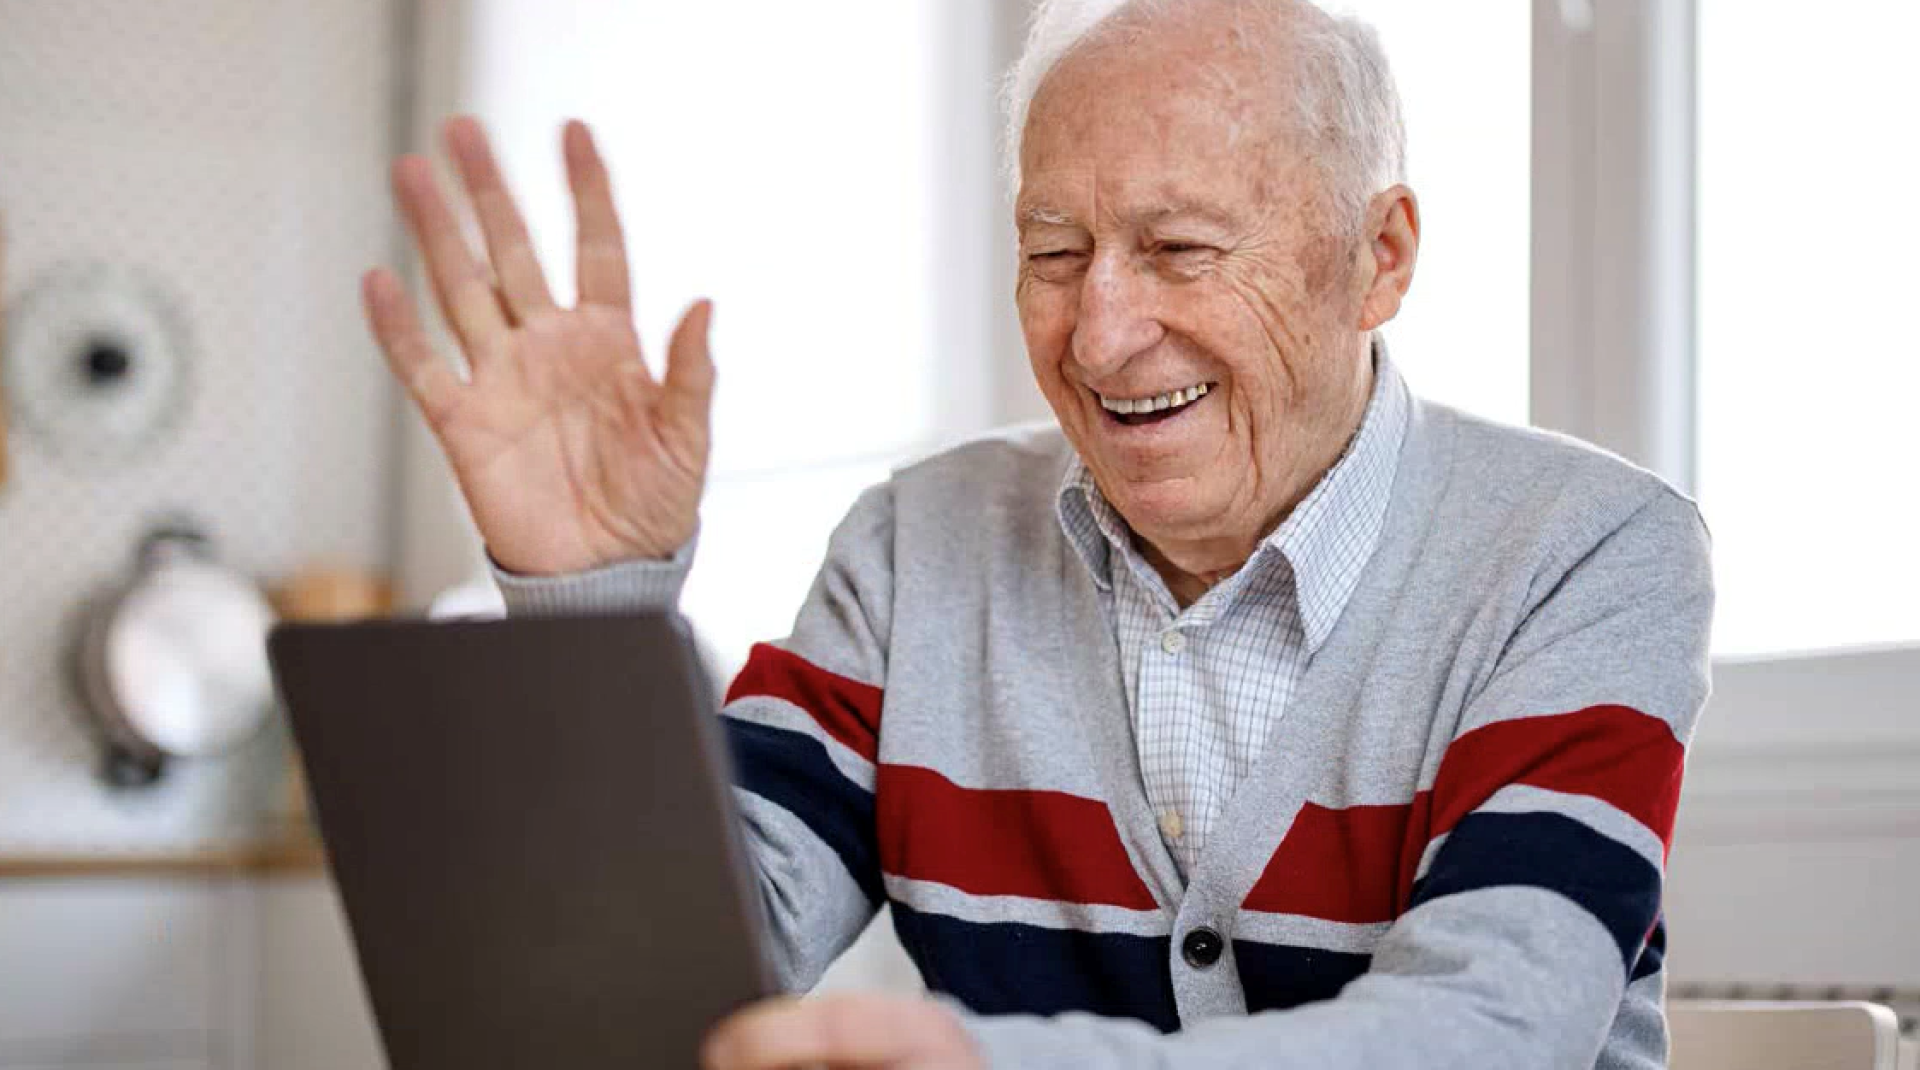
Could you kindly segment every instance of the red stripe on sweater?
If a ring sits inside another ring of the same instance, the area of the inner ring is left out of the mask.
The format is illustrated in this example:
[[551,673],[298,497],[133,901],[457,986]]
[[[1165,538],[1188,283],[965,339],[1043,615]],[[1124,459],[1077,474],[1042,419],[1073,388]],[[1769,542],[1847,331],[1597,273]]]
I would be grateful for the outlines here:
[[1443,757],[1434,785],[1429,839],[1450,831],[1463,817],[1486,802],[1500,787],[1516,784],[1597,798],[1639,821],[1669,846],[1683,778],[1684,747],[1664,721],[1625,706],[1601,705],[1563,714],[1513,719],[1482,726],[1455,739]]
[[1391,921],[1407,909],[1420,858],[1431,840],[1448,832],[1502,787],[1516,784],[1597,798],[1639,821],[1670,844],[1684,761],[1684,748],[1663,721],[1624,706],[1596,706],[1574,712],[1496,722],[1456,738],[1443,757],[1433,790],[1419,792],[1410,804],[1366,805],[1337,810],[1306,802],[1245,901],[1244,908],[1352,923]]
[[1304,804],[1283,840],[1243,904],[1244,909],[1307,916],[1338,922],[1365,923],[1392,921],[1405,906],[1398,894],[1402,851],[1410,810],[1408,805],[1365,805],[1333,810],[1310,802]]
[[1013,895],[1079,904],[1100,904],[1140,910],[1157,909],[1156,901],[1135,870],[1107,806],[1100,801],[1053,791],[962,788],[933,770],[914,766],[882,765],[878,771],[876,788],[877,834],[882,869],[888,874],[944,884],[974,895]]
[[883,689],[856,681],[821,668],[794,653],[769,644],[755,644],[747,662],[728,690],[726,703],[749,697],[772,697],[791,703],[806,712],[827,734],[869,762],[876,761]]
[[1432,829],[1433,793],[1428,790],[1417,793],[1410,807],[1409,819],[1402,842],[1398,879],[1395,886],[1396,917],[1410,908],[1413,886],[1417,878],[1420,861],[1428,844],[1435,834]]

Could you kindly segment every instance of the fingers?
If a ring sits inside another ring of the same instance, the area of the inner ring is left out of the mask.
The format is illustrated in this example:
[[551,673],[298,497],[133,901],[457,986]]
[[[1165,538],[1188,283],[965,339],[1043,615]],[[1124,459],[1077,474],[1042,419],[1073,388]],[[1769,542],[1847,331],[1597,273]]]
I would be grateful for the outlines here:
[[447,148],[473,204],[503,296],[514,318],[523,322],[531,313],[552,308],[553,301],[522,215],[505,184],[481,125],[471,117],[463,116],[447,121],[444,132]]
[[362,297],[368,321],[392,372],[419,407],[430,428],[437,431],[451,409],[461,384],[451,367],[434,352],[418,318],[413,301],[398,277],[387,268],[377,268],[362,277]]
[[608,305],[625,310],[631,310],[629,270],[624,239],[613,198],[609,175],[585,124],[575,119],[567,123],[563,132],[563,156],[575,206],[577,243],[577,286],[579,303]]
[[705,1070],[801,1070],[812,1067],[977,1067],[970,1042],[948,1011],[924,999],[848,993],[801,1000],[785,999],[759,1003],[723,1021],[709,1038],[702,1053]]
[[505,351],[509,323],[484,266],[474,257],[424,158],[408,154],[395,162],[392,176],[396,198],[421,251],[440,311],[475,369]]
[[712,302],[702,299],[694,303],[683,315],[670,338],[663,384],[666,400],[676,418],[684,422],[696,423],[703,430],[710,415],[715,375],[710,349]]

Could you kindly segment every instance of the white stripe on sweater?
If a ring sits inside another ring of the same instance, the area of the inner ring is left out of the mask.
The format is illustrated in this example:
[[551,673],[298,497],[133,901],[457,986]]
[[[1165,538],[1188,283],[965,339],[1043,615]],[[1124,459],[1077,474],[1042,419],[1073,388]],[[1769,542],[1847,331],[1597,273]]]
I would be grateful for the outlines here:
[[1171,932],[1171,920],[1160,909],[1138,910],[1102,904],[1081,904],[1008,895],[975,895],[947,885],[889,874],[884,877],[888,897],[922,913],[936,914],[979,924],[1017,923],[1058,930],[1149,936],[1168,936]]
[[1268,944],[1311,948],[1337,952],[1370,954],[1391,923],[1348,923],[1297,915],[1271,913],[1242,909],[1233,920],[1229,937]]

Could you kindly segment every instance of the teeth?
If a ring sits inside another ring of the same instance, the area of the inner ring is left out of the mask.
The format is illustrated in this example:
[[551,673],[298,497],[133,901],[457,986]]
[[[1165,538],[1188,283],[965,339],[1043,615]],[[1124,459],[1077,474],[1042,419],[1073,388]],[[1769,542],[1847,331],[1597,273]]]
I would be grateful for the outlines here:
[[1208,393],[1210,388],[1205,382],[1147,398],[1131,399],[1110,398],[1103,395],[1099,396],[1100,404],[1109,411],[1120,414],[1148,413],[1181,407],[1194,401]]

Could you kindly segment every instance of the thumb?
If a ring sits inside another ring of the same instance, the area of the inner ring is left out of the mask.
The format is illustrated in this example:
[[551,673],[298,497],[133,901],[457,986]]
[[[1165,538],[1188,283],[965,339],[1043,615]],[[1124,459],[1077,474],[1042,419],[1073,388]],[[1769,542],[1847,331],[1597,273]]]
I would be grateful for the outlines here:
[[705,424],[710,412],[715,373],[710,351],[709,339],[713,305],[709,300],[702,299],[695,302],[682,317],[670,339],[663,382],[664,402],[677,419]]

